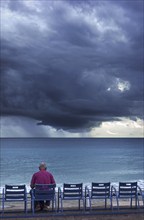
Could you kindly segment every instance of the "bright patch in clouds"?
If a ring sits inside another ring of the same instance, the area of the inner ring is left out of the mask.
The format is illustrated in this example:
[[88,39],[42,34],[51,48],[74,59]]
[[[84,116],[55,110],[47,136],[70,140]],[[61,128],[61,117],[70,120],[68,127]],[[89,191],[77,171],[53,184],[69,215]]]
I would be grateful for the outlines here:
[[121,118],[121,120],[120,121],[110,122],[103,122],[101,126],[98,129],[97,127],[92,129],[90,133],[91,137],[143,137],[144,132],[144,128],[143,121],[144,120],[138,119],[135,121],[125,118]]
[[130,84],[128,81],[125,81],[119,78],[116,78],[114,82],[111,86],[112,87],[108,87],[107,90],[107,91],[111,91],[116,90],[114,91],[124,92],[130,90],[131,85]]
[[130,83],[128,81],[120,80],[118,77],[117,81],[117,85],[118,91],[119,89],[122,93],[123,92],[130,89]]

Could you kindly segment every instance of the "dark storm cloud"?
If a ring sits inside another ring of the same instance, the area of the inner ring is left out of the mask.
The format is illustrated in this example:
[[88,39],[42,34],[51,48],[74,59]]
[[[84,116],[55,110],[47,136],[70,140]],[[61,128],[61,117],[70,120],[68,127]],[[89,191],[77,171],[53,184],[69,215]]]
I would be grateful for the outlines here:
[[57,128],[61,128],[67,130],[90,128],[94,126],[98,126],[104,121],[110,121],[117,120],[121,117],[142,118],[143,84],[143,21],[142,1],[43,1],[30,2],[26,1],[3,1],[1,6],[2,10],[1,21],[1,87],[2,96],[1,97],[2,115],[17,115],[31,117],[41,122],[37,124],[49,125]]

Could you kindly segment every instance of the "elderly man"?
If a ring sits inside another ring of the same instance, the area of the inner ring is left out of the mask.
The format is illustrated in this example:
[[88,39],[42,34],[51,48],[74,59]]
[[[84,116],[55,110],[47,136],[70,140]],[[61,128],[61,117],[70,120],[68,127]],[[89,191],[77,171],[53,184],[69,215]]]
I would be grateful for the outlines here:
[[[31,181],[30,187],[33,189],[35,186],[35,184],[56,184],[56,183],[53,176],[50,172],[46,171],[47,167],[45,163],[43,162],[41,163],[40,163],[39,167],[39,171],[33,174]],[[48,206],[50,206],[50,201],[49,200],[45,202],[47,203],[44,203],[44,201],[36,202],[35,203],[35,210],[37,211],[41,210],[45,209],[43,210],[48,210]]]

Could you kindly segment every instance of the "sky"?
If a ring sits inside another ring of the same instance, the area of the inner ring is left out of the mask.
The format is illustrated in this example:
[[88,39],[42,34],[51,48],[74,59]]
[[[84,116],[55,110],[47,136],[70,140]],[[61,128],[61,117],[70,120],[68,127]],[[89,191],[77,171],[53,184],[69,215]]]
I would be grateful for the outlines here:
[[143,98],[144,100],[144,66],[143,62],[144,56],[143,27],[144,5],[142,0],[100,0],[76,0],[1,0],[1,33],[0,37],[1,47],[1,72],[0,70],[1,109],[0,123],[1,129],[1,137],[143,137],[144,129],[143,125],[144,107]]

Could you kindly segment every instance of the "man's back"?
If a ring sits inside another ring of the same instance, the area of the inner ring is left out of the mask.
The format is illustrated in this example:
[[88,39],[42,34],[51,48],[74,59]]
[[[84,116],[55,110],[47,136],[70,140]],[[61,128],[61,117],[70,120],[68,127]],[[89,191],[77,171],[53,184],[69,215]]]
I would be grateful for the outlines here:
[[45,170],[41,170],[37,172],[33,175],[31,183],[32,185],[37,184],[55,184],[55,181],[51,173]]

